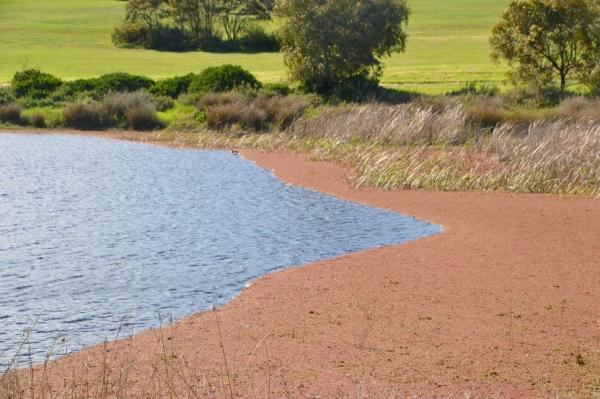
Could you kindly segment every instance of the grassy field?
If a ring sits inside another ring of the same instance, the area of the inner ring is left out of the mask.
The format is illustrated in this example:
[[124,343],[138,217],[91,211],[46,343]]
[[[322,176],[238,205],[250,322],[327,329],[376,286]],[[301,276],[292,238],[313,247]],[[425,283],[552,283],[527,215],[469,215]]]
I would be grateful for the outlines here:
[[[119,71],[145,75],[156,79],[201,70],[206,67],[227,63],[238,64],[249,70],[263,82],[278,82],[286,77],[281,53],[245,54],[219,54],[199,52],[174,53],[114,48],[109,38],[113,28],[123,21],[125,2],[112,0],[1,0],[0,5],[0,83],[10,81],[15,72],[24,68],[38,68],[67,80],[93,76]],[[386,66],[383,83],[399,84],[402,88],[430,93],[446,92],[469,81],[498,82],[502,80],[503,68],[492,65],[489,60],[490,51],[487,42],[491,27],[507,4],[505,0],[408,0],[413,12],[408,27],[409,39],[407,52],[383,60]]]

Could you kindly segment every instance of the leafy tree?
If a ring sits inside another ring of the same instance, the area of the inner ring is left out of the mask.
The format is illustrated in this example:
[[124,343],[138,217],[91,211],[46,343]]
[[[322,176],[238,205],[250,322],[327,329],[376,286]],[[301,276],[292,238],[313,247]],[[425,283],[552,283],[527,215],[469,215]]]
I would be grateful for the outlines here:
[[511,0],[502,15],[502,20],[493,27],[490,42],[493,49],[492,60],[498,63],[501,58],[507,60],[511,68],[507,74],[508,79],[515,83],[522,82],[543,85],[551,83],[555,77],[559,78],[561,95],[563,97],[568,78],[573,75],[578,82],[586,82],[592,69],[596,64],[595,57],[600,39],[600,13],[596,0]]
[[301,82],[308,90],[326,93],[347,79],[355,75],[377,79],[381,73],[381,64],[378,57],[405,50],[407,36],[403,29],[407,22],[410,11],[404,0],[280,0],[275,9],[288,18],[278,32],[284,53],[284,62],[289,70],[289,75],[292,80]]

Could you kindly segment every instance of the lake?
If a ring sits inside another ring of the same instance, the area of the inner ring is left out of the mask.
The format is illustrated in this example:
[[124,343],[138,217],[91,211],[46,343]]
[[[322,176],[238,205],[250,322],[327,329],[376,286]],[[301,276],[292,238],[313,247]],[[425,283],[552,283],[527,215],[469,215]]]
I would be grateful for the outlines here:
[[121,336],[159,325],[158,313],[176,320],[188,314],[222,304],[240,293],[245,284],[261,275],[283,268],[383,245],[394,244],[440,232],[442,227],[389,211],[356,203],[281,182],[271,172],[227,151],[178,149],[100,138],[68,135],[0,134],[0,353],[5,352],[0,365],[13,356],[27,329],[35,324],[25,350],[35,362],[42,361],[57,339],[53,354],[63,354],[116,336],[119,324],[123,325]]

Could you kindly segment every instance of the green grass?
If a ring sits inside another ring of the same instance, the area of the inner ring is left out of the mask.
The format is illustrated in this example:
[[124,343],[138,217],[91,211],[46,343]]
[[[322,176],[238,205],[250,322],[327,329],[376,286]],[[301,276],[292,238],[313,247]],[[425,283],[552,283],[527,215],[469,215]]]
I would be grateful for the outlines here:
[[[155,79],[199,71],[207,67],[227,63],[238,64],[254,73],[260,81],[277,83],[286,77],[281,53],[241,54],[219,54],[199,52],[171,53],[146,50],[114,48],[110,40],[111,31],[123,20],[125,2],[112,0],[1,0],[0,5],[0,82],[9,82],[16,71],[26,68],[38,68],[66,80],[96,76],[118,71],[149,76]],[[504,69],[490,64],[487,40],[491,27],[506,6],[506,0],[409,0],[412,13],[408,29],[409,39],[406,53],[382,59],[386,67],[382,82],[387,83],[400,83],[409,85],[410,89],[435,94],[470,81],[501,82]],[[270,30],[274,28],[275,23],[270,23],[265,27]]]

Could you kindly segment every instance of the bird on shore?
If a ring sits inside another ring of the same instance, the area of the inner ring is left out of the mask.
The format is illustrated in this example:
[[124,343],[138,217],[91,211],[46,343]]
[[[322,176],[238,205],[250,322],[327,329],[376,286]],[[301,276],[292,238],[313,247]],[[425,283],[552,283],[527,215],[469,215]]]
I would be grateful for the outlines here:
[[238,151],[231,149],[231,153],[234,155],[238,155],[240,153]]

